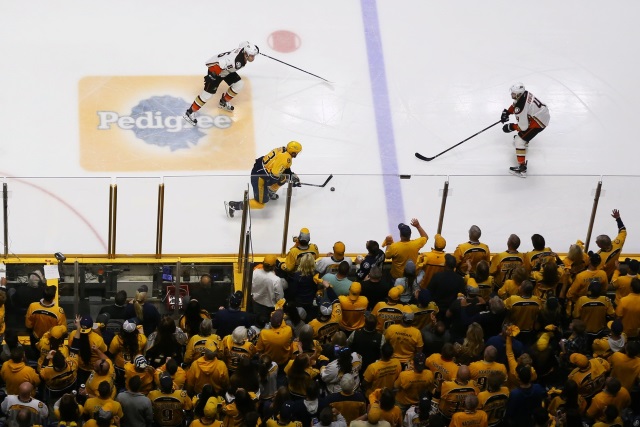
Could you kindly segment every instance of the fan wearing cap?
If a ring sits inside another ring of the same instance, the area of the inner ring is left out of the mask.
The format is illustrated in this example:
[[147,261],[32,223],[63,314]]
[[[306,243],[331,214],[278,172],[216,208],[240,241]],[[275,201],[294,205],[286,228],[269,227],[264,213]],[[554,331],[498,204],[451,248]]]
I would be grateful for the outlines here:
[[200,418],[194,418],[193,420],[189,425],[189,427],[222,427],[222,421],[217,420],[217,416],[220,411],[220,407],[223,405],[224,401],[222,398],[214,397],[209,397],[204,407],[203,412],[203,416]]
[[94,418],[100,409],[109,410],[116,416],[123,418],[123,411],[120,403],[112,398],[113,392],[113,386],[106,381],[102,381],[98,387],[98,394],[87,399],[84,405],[83,411],[85,418]]
[[187,343],[185,353],[183,360],[184,364],[189,364],[203,355],[205,349],[213,345],[217,348],[221,348],[223,339],[218,335],[213,332],[213,322],[209,319],[205,319],[200,324],[199,333],[192,336]]
[[58,306],[56,300],[57,286],[47,286],[44,290],[43,298],[40,301],[31,303],[28,308],[25,319],[25,327],[30,330],[33,338],[35,338],[34,344],[48,331],[55,326],[66,326],[67,322],[66,316],[64,310]]
[[135,322],[135,319],[130,319],[124,321],[121,331],[114,337],[109,346],[109,352],[114,360],[116,369],[123,372],[125,363],[132,360],[135,355],[140,354],[145,347],[147,342],[147,337],[139,331]]
[[595,358],[589,359],[584,355],[577,353],[572,353],[569,359],[570,363],[576,367],[568,374],[568,379],[575,381],[578,385],[579,394],[586,399],[590,399],[603,388],[607,376],[610,370],[610,363],[601,358]]
[[634,338],[638,336],[640,325],[640,279],[634,278],[631,282],[631,293],[621,299],[620,303],[616,308],[616,316],[622,320],[624,331],[628,338]]
[[573,317],[581,319],[585,324],[587,333],[593,335],[597,335],[606,328],[607,320],[615,317],[615,311],[609,298],[603,295],[603,286],[598,280],[594,280],[589,284],[587,296],[580,296],[574,305]]
[[416,263],[417,278],[416,279],[421,289],[426,289],[431,279],[435,273],[444,270],[445,260],[444,258],[445,254],[444,250],[446,246],[446,240],[439,234],[434,235],[434,246],[430,252],[425,252],[420,254]]
[[366,279],[373,267],[377,267],[382,269],[385,259],[385,253],[381,250],[378,242],[373,240],[368,240],[365,246],[368,251],[364,258],[360,255],[357,256],[355,261],[358,266],[356,273],[358,280],[363,281]]
[[286,286],[286,281],[275,274],[275,270],[277,265],[277,255],[266,255],[262,264],[259,264],[253,269],[251,294],[253,301],[253,313],[257,316],[264,315],[268,316],[273,311],[277,301],[284,297],[284,289]]
[[611,283],[616,292],[615,300],[614,302],[616,306],[619,305],[621,298],[631,293],[631,280],[638,277],[638,272],[640,268],[640,262],[634,259],[626,258],[622,263],[615,263],[617,267],[612,276]]
[[424,392],[431,391],[435,384],[435,378],[432,372],[425,367],[426,356],[422,353],[416,353],[413,359],[413,363],[410,370],[402,371],[394,384],[394,388],[398,390],[396,397],[397,402],[403,410],[403,412],[411,406],[419,403],[419,398]]
[[341,317],[341,307],[339,302],[324,302],[320,305],[318,317],[312,320],[307,324],[312,327],[314,333],[313,337],[322,344],[328,344],[331,340],[332,336],[339,330],[339,324]]
[[258,354],[266,354],[283,369],[290,358],[293,338],[293,332],[291,327],[284,323],[284,312],[281,310],[277,310],[272,313],[270,320],[270,328],[266,328],[261,331],[259,335],[256,347]]
[[205,384],[212,384],[216,393],[220,394],[229,386],[229,374],[227,366],[222,360],[218,359],[218,349],[213,343],[209,343],[205,349],[203,356],[193,361],[187,373],[186,384],[186,389],[190,395],[194,395],[200,393]]
[[414,355],[421,352],[424,345],[422,335],[420,331],[412,325],[415,317],[413,312],[408,313],[404,313],[401,322],[387,327],[384,333],[385,341],[390,343],[394,349],[394,353],[393,357],[397,358],[401,363],[406,364],[413,359]]
[[333,251],[328,253],[325,257],[319,258],[316,262],[316,270],[321,278],[325,273],[336,273],[340,264],[345,261],[349,264],[349,268],[351,269],[352,263],[352,259],[348,257],[345,257],[346,248],[344,242],[338,241],[333,246]]
[[[340,328],[347,333],[361,328],[364,326],[364,317],[368,304],[368,299],[361,295],[361,284],[357,282],[353,282],[350,286],[348,296],[343,295],[338,297],[341,308],[341,313]],[[333,290],[328,288],[329,299],[334,300],[334,295],[332,296]]]
[[71,356],[67,356],[61,351],[52,350],[45,358],[46,365],[41,367],[40,372],[40,376],[47,389],[49,398],[55,400],[66,392],[71,390],[71,387],[76,383],[78,366],[76,355]]
[[627,231],[621,219],[619,210],[614,209],[611,215],[616,221],[618,228],[618,234],[613,240],[607,235],[600,235],[596,237],[596,245],[601,249],[597,252],[601,258],[601,263],[596,267],[605,271],[607,275],[607,281],[602,283],[607,283],[612,277],[615,269],[616,263],[620,255],[627,236]]
[[129,384],[129,381],[132,377],[137,376],[141,379],[141,385],[139,392],[146,395],[155,388],[155,369],[149,365],[147,359],[141,354],[139,354],[134,357],[132,362],[126,362],[124,367],[125,375],[125,384]]
[[76,315],[75,322],[75,331],[69,341],[69,346],[71,353],[78,355],[78,362],[79,366],[78,379],[81,383],[85,383],[88,377],[93,369],[95,362],[102,358],[101,356],[107,351],[107,347],[102,337],[93,330],[94,322],[90,316],[84,316]]
[[40,353],[38,361],[37,371],[39,372],[42,366],[46,366],[50,361],[50,360],[45,363],[45,359],[49,353],[53,350],[57,352],[61,352],[65,357],[69,357],[69,349],[64,342],[67,335],[67,325],[56,326],[44,334],[42,338],[35,344]]
[[407,261],[411,260],[415,263],[418,258],[419,252],[426,243],[428,239],[428,235],[422,227],[417,219],[413,218],[410,223],[414,227],[418,230],[420,237],[416,239],[411,240],[411,228],[407,225],[401,222],[398,226],[400,237],[400,241],[394,242],[393,237],[388,235],[381,246],[386,247],[385,254],[385,259],[391,259],[392,264],[391,271],[391,276],[395,279],[403,277],[404,267]]
[[319,254],[319,250],[316,244],[310,242],[310,232],[308,228],[302,228],[300,231],[298,236],[294,238],[294,244],[287,253],[284,263],[280,266],[283,271],[290,272],[295,272],[302,256],[307,253],[312,254],[317,261]]
[[403,291],[403,286],[395,286],[389,290],[387,301],[382,301],[376,304],[371,313],[378,319],[377,328],[378,332],[382,332],[389,326],[396,323],[399,323],[402,318],[404,313],[412,312],[411,308],[401,303],[400,298]]
[[170,374],[166,372],[160,375],[160,380],[159,389],[151,391],[147,396],[152,403],[155,424],[161,427],[175,427],[182,426],[185,418],[185,411],[190,411],[193,407],[192,401],[188,396],[186,390],[174,390],[174,384]]

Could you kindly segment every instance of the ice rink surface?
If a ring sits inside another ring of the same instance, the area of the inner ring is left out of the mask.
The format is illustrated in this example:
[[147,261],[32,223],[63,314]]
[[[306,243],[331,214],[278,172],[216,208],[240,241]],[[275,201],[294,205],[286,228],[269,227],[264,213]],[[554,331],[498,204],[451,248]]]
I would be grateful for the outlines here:
[[[553,249],[565,253],[571,243],[585,238],[597,182],[602,179],[603,187],[593,234],[617,234],[610,211],[618,207],[630,233],[623,252],[640,254],[638,199],[634,189],[640,188],[634,100],[640,99],[639,63],[634,52],[640,3],[633,0],[606,3],[589,0],[491,1],[328,0],[321,3],[292,1],[180,2],[153,0],[96,2],[76,0],[59,1],[0,2],[0,44],[2,95],[0,99],[0,172],[9,188],[9,248],[13,253],[105,253],[108,227],[108,190],[111,183],[118,183],[118,254],[154,253],[158,183],[166,184],[163,253],[236,253],[240,220],[225,218],[222,201],[241,199],[254,158],[293,139],[302,142],[303,150],[292,166],[305,182],[320,183],[331,173],[335,189],[307,187],[295,189],[287,242],[303,226],[325,253],[337,239],[345,242],[349,253],[363,252],[366,240],[397,234],[396,224],[418,217],[430,237],[436,233],[444,181],[450,182],[443,230],[448,252],[465,239],[469,225],[478,224],[493,252],[504,251],[509,233],[519,234],[524,251],[531,249],[530,234],[541,233]],[[221,90],[201,112],[228,127],[189,129],[177,118],[201,90],[206,60],[247,40],[258,45],[262,52],[330,80],[331,84],[262,56],[238,73],[248,82],[234,102],[237,111],[227,120],[215,105]],[[529,176],[521,180],[506,173],[516,160],[511,137],[496,126],[429,163],[417,160],[414,151],[431,157],[497,121],[511,101],[507,89],[519,80],[551,110],[551,124],[528,146]],[[284,191],[279,200],[250,216],[255,253],[279,253],[283,239]],[[143,132],[122,118],[144,113],[165,120]]]

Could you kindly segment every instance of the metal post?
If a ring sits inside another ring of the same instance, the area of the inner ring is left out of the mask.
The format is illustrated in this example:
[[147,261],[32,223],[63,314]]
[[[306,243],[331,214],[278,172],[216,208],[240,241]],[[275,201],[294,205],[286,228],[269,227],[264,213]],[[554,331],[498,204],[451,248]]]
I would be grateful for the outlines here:
[[3,201],[4,235],[4,257],[7,258],[9,253],[8,244],[8,186],[6,182],[3,185]]
[[241,229],[238,253],[238,273],[242,272],[243,262],[243,253],[245,242],[245,234],[247,226],[247,222],[249,206],[248,197],[248,190],[244,190],[243,205],[241,225]]
[[248,230],[245,236],[245,243],[244,254],[245,258],[244,265],[242,289],[244,297],[243,305],[246,309],[248,299],[248,295],[250,295],[250,288],[251,268],[250,255],[251,239],[250,230]]
[[179,304],[181,292],[182,270],[182,266],[181,261],[176,261],[176,267],[174,277],[175,281],[174,284],[175,300],[174,298],[175,303],[174,310],[174,320],[179,319]]
[[439,220],[437,230],[437,234],[441,234],[445,210],[448,193],[449,181],[447,180],[444,184],[444,188],[443,188],[441,205],[440,212]]
[[159,185],[158,194],[157,219],[156,244],[156,258],[159,259],[162,257],[162,245],[163,223],[164,195],[164,184],[162,181]]
[[79,283],[80,279],[79,277],[80,273],[79,268],[79,264],[77,260],[74,263],[74,296],[73,303],[74,315],[78,315],[79,313],[79,300],[80,296],[79,291]]
[[113,213],[112,236],[111,235],[112,243],[112,251],[111,258],[115,258],[116,254],[116,248],[117,226],[117,207],[118,201],[117,190],[117,184],[113,184]]
[[598,205],[599,199],[601,194],[602,184],[602,179],[598,183],[595,194],[589,225],[586,239],[585,240],[585,247],[584,251],[586,252],[588,251],[594,223]]
[[288,232],[290,217],[291,204],[292,194],[292,182],[293,181],[289,180],[287,188],[287,192],[286,201],[284,222],[283,233],[282,245],[281,250],[281,256],[285,256],[287,248],[287,240]]

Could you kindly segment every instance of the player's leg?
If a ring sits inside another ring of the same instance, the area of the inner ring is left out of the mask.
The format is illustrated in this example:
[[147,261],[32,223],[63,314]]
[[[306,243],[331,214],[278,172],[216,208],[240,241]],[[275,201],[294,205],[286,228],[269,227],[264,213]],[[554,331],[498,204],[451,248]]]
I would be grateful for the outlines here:
[[204,89],[195,99],[192,104],[183,116],[185,120],[195,126],[197,124],[197,120],[195,117],[195,112],[196,112],[205,105],[208,100],[211,99],[216,92],[220,83],[223,80],[214,75],[210,74],[204,77]]
[[527,164],[526,157],[526,141],[520,137],[520,133],[514,136],[514,140],[516,155],[518,166],[512,167],[510,168],[510,172],[515,175],[522,177],[526,177]]
[[270,200],[275,200],[279,199],[277,192],[281,186],[285,184],[287,179],[286,175],[282,175],[281,180],[268,186],[268,195]]
[[[248,201],[251,209],[263,209],[265,205],[269,200],[268,191],[269,186],[265,180],[264,176],[255,175],[252,170],[251,183],[254,197]],[[229,217],[234,217],[235,211],[243,209],[243,203],[240,201],[230,201],[225,203],[225,208]]]
[[234,72],[224,77],[224,80],[229,86],[228,90],[222,96],[219,102],[219,107],[227,111],[233,111],[234,109],[230,102],[242,89],[244,85],[244,83],[241,78],[238,74]]

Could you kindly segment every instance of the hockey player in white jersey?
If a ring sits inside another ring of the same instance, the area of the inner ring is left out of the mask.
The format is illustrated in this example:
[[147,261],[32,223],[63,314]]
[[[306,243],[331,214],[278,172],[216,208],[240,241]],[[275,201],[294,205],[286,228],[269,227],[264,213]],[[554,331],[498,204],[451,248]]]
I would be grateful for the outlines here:
[[225,81],[229,86],[228,90],[221,97],[219,103],[219,108],[229,111],[233,111],[234,109],[230,102],[241,90],[244,84],[237,72],[249,62],[253,62],[256,56],[259,52],[259,47],[246,41],[240,43],[239,47],[231,51],[221,53],[209,59],[206,64],[208,69],[208,73],[204,78],[204,90],[195,99],[192,104],[183,116],[186,121],[195,126],[197,122],[195,114],[216,92],[221,82]]
[[[526,151],[528,144],[533,138],[547,127],[550,121],[550,115],[547,106],[538,99],[530,92],[527,91],[522,83],[517,83],[510,87],[511,96],[513,103],[508,109],[504,109],[501,116],[501,122],[506,123],[503,127],[504,133],[509,133],[515,131],[519,132],[514,137],[514,142],[518,166],[510,167],[510,173],[525,179],[527,170]],[[508,123],[510,114],[515,114],[516,119],[516,123]]]

